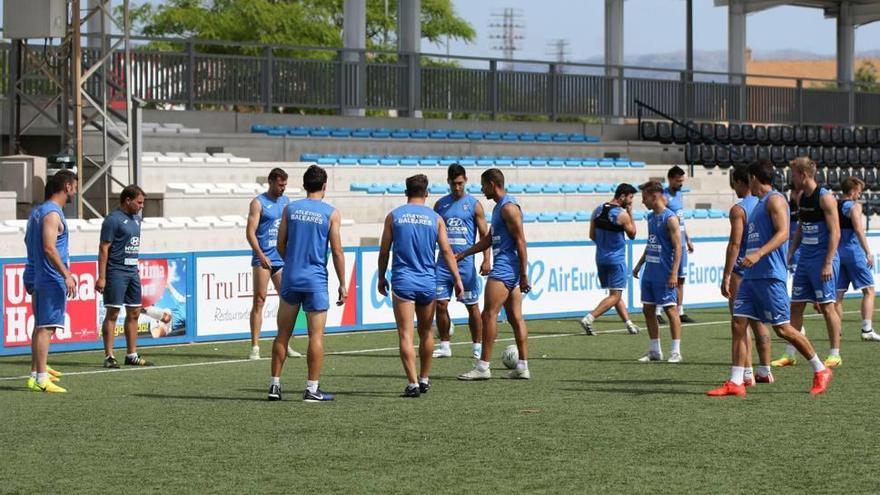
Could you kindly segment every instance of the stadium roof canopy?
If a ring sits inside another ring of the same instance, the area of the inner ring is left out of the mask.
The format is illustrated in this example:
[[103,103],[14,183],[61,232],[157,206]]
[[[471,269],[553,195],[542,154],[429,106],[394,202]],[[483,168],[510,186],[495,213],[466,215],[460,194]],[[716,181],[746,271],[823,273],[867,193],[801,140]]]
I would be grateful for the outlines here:
[[[826,18],[837,18],[840,13],[842,4],[848,3],[854,26],[863,25],[880,20],[880,0],[740,0],[744,5],[747,13],[756,12],[779,6],[797,6],[823,9]],[[732,0],[714,0],[715,7],[729,6]]]

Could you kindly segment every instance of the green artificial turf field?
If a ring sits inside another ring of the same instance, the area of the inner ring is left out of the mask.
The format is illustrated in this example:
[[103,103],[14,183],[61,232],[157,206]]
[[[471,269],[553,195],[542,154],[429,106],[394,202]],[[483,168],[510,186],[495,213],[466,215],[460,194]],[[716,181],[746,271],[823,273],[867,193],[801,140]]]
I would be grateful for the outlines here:
[[[849,302],[844,327],[843,360],[826,396],[810,397],[811,373],[807,363],[775,371],[777,383],[750,389],[747,398],[708,398],[704,393],[724,381],[729,373],[729,335],[726,312],[720,309],[690,312],[701,323],[684,327],[683,364],[635,362],[647,347],[647,332],[634,336],[623,333],[616,317],[603,317],[596,328],[610,332],[594,337],[583,336],[575,320],[530,321],[531,381],[503,381],[499,354],[509,341],[496,345],[495,378],[487,382],[458,382],[454,375],[471,368],[465,326],[457,327],[455,358],[435,361],[432,391],[419,399],[398,398],[405,384],[393,332],[361,333],[328,337],[322,388],[337,394],[335,403],[313,404],[300,402],[305,376],[305,360],[288,360],[283,379],[285,401],[266,402],[269,361],[244,361],[249,344],[238,342],[141,349],[142,354],[162,365],[157,368],[103,372],[100,352],[52,355],[51,365],[70,374],[60,382],[70,393],[53,395],[26,391],[24,378],[30,357],[0,358],[0,481],[0,493],[190,493],[321,492],[372,493],[585,493],[768,493],[877,493],[880,488],[880,441],[876,435],[880,345],[859,341],[857,302]],[[822,356],[828,351],[823,325],[813,316],[806,325]],[[669,333],[663,327],[663,349],[668,355]],[[511,339],[509,327],[503,324],[499,339]],[[304,340],[297,338],[293,347],[304,351]],[[774,339],[774,358],[783,345]]]

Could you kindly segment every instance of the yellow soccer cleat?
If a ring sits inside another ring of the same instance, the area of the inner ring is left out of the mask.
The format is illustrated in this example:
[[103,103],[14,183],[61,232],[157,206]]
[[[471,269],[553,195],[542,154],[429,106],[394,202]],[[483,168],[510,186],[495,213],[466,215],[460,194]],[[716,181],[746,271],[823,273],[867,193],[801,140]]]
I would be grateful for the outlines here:
[[44,381],[46,382],[40,383],[36,383],[35,385],[38,389],[40,391],[48,393],[66,393],[67,390],[59,386],[48,380]]
[[37,386],[36,379],[32,377],[29,377],[27,381],[27,387],[29,390],[39,392],[43,390]]
[[838,367],[842,365],[842,358],[839,356],[829,356],[824,360],[824,365],[829,368],[834,368]]
[[47,373],[52,377],[59,379],[63,376],[63,373],[58,371],[47,365]]
[[780,367],[793,366],[797,364],[797,360],[794,356],[790,356],[787,354],[783,354],[780,358],[771,362],[771,367]]

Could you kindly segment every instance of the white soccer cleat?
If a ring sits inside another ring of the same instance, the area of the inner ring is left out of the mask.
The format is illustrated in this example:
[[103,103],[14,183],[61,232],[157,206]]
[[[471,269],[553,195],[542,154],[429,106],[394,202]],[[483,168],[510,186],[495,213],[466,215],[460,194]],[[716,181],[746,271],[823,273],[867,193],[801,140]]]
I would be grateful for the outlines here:
[[451,348],[438,347],[433,353],[432,356],[434,358],[448,358],[452,357]]
[[475,366],[475,367],[468,372],[458,375],[457,379],[465,381],[470,381],[487,380],[491,378],[491,372],[489,369],[481,370]]
[[639,333],[641,329],[635,324],[631,322],[630,323],[626,323],[626,329],[629,334],[637,334]]
[[880,334],[876,333],[872,328],[872,330],[866,331],[861,332],[861,338],[863,341],[880,342]]
[[592,322],[587,321],[586,317],[580,320],[579,323],[581,327],[584,331],[586,335],[590,336],[594,336],[596,335],[594,329],[593,331]]
[[288,344],[287,351],[287,357],[292,358],[302,358],[303,356],[302,354],[296,351],[289,345]]
[[526,380],[530,379],[530,373],[529,369],[523,369],[521,370],[517,369],[513,369],[506,373],[504,376],[505,379],[521,379]]
[[648,351],[639,358],[637,362],[645,363],[657,361],[663,361],[663,356],[662,352],[654,352]]
[[683,361],[682,355],[681,354],[677,352],[672,352],[667,362],[675,364],[675,363],[679,363]]
[[253,346],[248,356],[249,361],[250,360],[259,360],[260,358],[260,350],[259,346]]

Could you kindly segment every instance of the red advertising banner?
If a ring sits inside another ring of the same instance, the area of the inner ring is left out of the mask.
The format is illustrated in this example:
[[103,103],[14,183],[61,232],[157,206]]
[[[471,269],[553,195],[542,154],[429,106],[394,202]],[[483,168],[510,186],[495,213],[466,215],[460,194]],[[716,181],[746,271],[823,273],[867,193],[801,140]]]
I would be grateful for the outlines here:
[[[97,265],[96,261],[71,262],[71,273],[76,283],[75,296],[67,301],[64,329],[56,331],[52,341],[58,343],[93,342],[100,340],[97,325],[97,316],[98,306],[95,288]],[[31,296],[26,293],[23,278],[24,264],[8,264],[3,267],[3,329],[4,347],[29,346],[34,323]]]

